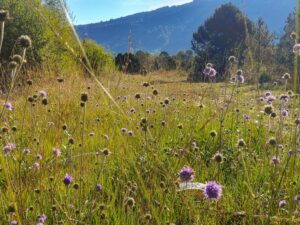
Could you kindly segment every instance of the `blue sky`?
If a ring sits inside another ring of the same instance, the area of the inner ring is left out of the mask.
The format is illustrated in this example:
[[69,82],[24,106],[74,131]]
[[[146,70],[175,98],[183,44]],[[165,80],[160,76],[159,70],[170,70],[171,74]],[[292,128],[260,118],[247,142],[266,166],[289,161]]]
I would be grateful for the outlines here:
[[96,22],[109,20],[110,19],[133,14],[139,12],[149,11],[161,7],[165,6],[178,5],[183,4],[188,2],[192,2],[192,0],[67,0],[68,5],[70,10],[72,14],[75,18],[74,23],[77,24],[83,24]]

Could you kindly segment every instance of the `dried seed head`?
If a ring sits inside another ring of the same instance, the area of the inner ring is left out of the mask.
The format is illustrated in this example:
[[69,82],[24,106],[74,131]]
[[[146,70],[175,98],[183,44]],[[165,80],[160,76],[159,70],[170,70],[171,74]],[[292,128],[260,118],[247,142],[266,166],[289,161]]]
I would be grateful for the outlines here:
[[21,64],[23,60],[22,56],[16,54],[16,56],[15,54],[12,58],[12,60],[16,62],[20,65]]
[[0,10],[0,22],[5,22],[8,18],[9,20],[9,11],[5,10]]
[[18,39],[18,44],[23,48],[30,48],[32,46],[32,42],[30,37],[27,35],[21,35]]
[[88,100],[88,94],[86,93],[81,93],[81,101],[83,102],[87,102]]
[[12,61],[8,64],[8,68],[11,70],[15,70],[18,66],[18,63],[14,61]]

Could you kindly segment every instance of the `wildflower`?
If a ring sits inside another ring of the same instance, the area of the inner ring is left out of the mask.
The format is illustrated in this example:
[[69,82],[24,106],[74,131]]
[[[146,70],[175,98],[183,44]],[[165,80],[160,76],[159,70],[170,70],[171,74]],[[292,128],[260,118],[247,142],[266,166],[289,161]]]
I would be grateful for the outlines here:
[[44,224],[47,218],[45,214],[44,214],[40,216],[39,219],[39,223],[40,223]]
[[294,199],[299,202],[300,200],[300,194],[297,194]]
[[266,91],[268,92],[265,92],[265,97],[271,96],[271,92],[270,91]]
[[8,154],[13,151],[16,147],[17,146],[13,143],[9,143],[5,145],[3,151],[4,149],[4,153],[7,154]]
[[219,184],[214,181],[211,181],[207,182],[205,187],[204,190],[204,194],[206,198],[206,199],[211,200],[217,200],[221,197],[222,193],[222,188]]
[[300,125],[300,119],[298,118],[296,118],[295,121],[295,125],[298,126]]
[[281,95],[280,97],[280,101],[281,100],[286,103],[289,101],[289,97],[286,95]]
[[46,91],[42,90],[40,92],[40,96],[43,98],[45,98],[47,95]]
[[19,45],[23,48],[30,48],[32,46],[32,42],[30,37],[27,35],[21,35],[18,39],[18,41]]
[[9,110],[12,111],[14,108],[12,104],[13,103],[7,102],[5,104],[4,102],[4,107]]
[[107,156],[111,153],[110,152],[108,148],[104,148],[102,152],[105,156]]
[[283,117],[287,117],[288,115],[288,110],[283,109],[281,112],[281,114]]
[[59,157],[61,154],[61,150],[60,149],[55,147],[53,150],[53,153],[54,157]]
[[128,134],[131,138],[134,134],[134,133],[131,129],[129,132],[128,130]]
[[275,98],[277,97],[275,97],[271,95],[267,97],[267,103],[270,104],[277,99]]
[[300,44],[295,44],[293,47],[293,51],[295,54],[299,54],[300,52]]
[[13,60],[11,61],[15,61],[18,65],[22,65],[21,64],[23,61],[23,59],[21,55],[15,54],[17,55],[13,55],[11,59]]
[[271,137],[268,141],[269,144],[273,146],[275,146],[277,142],[275,138],[273,137]]
[[213,129],[210,133],[211,138],[212,137],[216,137],[217,136],[217,132],[214,130]]
[[244,114],[244,118],[245,120],[249,120],[250,118],[251,117],[247,114]]
[[205,69],[204,68],[203,74],[206,76],[215,77],[217,73],[215,69],[213,68],[208,64],[207,65]]
[[83,102],[87,102],[88,100],[88,94],[86,93],[81,93],[81,101]]
[[87,135],[91,137],[95,136],[95,133],[94,132],[91,132]]
[[281,164],[280,163],[280,158],[277,156],[273,156],[271,160],[271,163],[275,165]]
[[283,200],[279,201],[279,208],[284,208],[285,207],[287,203],[286,204],[286,200]]
[[14,219],[11,223],[11,225],[18,225],[18,222],[15,220]]
[[237,146],[240,147],[245,147],[246,145],[245,141],[243,139],[239,139],[237,143]]
[[39,169],[40,165],[38,162],[35,162],[33,165],[34,170],[35,169]]
[[24,149],[23,152],[25,155],[29,154],[30,153],[30,149]]
[[291,75],[289,73],[285,73],[282,77],[282,79],[283,79],[287,80],[291,78]]
[[9,11],[5,10],[0,10],[0,22],[5,22],[9,17]]
[[180,170],[179,175],[179,177],[182,182],[189,182],[193,180],[194,178],[194,174],[195,174],[194,170],[188,167],[184,167]]
[[73,181],[73,179],[71,175],[66,174],[65,178],[63,179],[63,183],[66,185],[68,185],[72,183]]
[[240,84],[241,82],[241,84],[245,82],[245,79],[243,75],[237,75],[239,74],[236,75],[236,79]]
[[122,135],[123,133],[124,135],[127,131],[127,129],[125,128],[121,128]]
[[230,56],[228,59],[229,62],[231,63],[235,63],[236,61],[236,57],[234,56]]
[[264,109],[264,112],[269,115],[273,112],[273,107],[270,105],[266,105]]
[[125,201],[125,205],[128,206],[132,208],[134,208],[135,204],[135,201],[132,197],[128,197]]
[[102,185],[101,184],[97,184],[95,188],[95,191],[98,192],[102,192]]
[[290,37],[293,41],[294,40],[297,38],[297,34],[294,32],[293,31],[290,35]]
[[223,162],[223,158],[224,158],[222,154],[223,153],[217,152],[213,157],[212,159],[218,163],[222,163]]

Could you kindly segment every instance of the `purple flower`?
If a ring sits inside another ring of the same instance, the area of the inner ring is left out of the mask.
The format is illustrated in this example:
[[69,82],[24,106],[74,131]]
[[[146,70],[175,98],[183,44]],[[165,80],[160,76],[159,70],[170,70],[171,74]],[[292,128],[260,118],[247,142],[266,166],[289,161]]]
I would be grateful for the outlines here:
[[34,170],[35,169],[39,169],[40,165],[38,162],[35,162],[33,165]]
[[247,114],[244,114],[244,118],[245,120],[249,120],[250,118],[251,117]]
[[207,66],[206,67],[203,72],[205,76],[215,77],[217,73],[215,69],[211,67]]
[[101,184],[97,184],[95,188],[96,193],[97,192],[101,192],[102,190],[102,185]]
[[132,107],[130,110],[131,113],[135,113],[135,109]]
[[280,158],[277,156],[273,156],[271,160],[271,162],[275,165],[281,164],[280,163]]
[[39,223],[40,223],[44,224],[47,218],[45,214],[44,214],[40,216],[39,219]]
[[134,133],[131,129],[129,132],[128,130],[128,134],[131,138],[134,134]]
[[300,52],[300,44],[295,44],[293,47],[293,52],[297,54],[299,54]]
[[236,75],[236,80],[240,83],[244,83],[245,80],[243,75]]
[[88,135],[91,137],[92,137],[96,134],[94,132],[90,132]]
[[122,135],[123,133],[124,135],[127,131],[127,129],[125,128],[121,128]]
[[285,207],[287,203],[286,204],[286,200],[281,200],[279,203],[279,207],[281,208]]
[[222,193],[222,188],[219,184],[214,181],[209,181],[208,183],[207,181],[205,188],[204,187],[204,192],[206,199],[213,200],[217,200],[221,197]]
[[11,225],[18,225],[18,222],[15,220],[14,219],[11,223]]
[[25,155],[29,154],[30,153],[30,149],[24,149],[23,152]]
[[5,108],[11,111],[15,108],[13,106],[12,103],[8,102],[7,101],[4,105]]
[[45,98],[47,95],[46,91],[42,90],[40,92],[40,96],[43,98]]
[[277,98],[271,95],[267,97],[267,101],[270,105],[273,101],[277,100],[275,99]]
[[3,151],[4,149],[4,153],[7,154],[8,154],[13,151],[16,147],[17,146],[13,143],[9,143],[5,145]]
[[266,98],[267,97],[271,96],[271,92],[267,91],[265,94]]
[[61,150],[60,149],[55,147],[54,149],[53,147],[53,153],[54,157],[59,157],[61,154]]
[[41,160],[40,161],[43,159],[42,155],[39,154],[36,156],[37,160]]
[[288,114],[288,110],[283,109],[281,112],[281,114],[283,117],[287,117],[289,113]]
[[294,199],[297,201],[300,201],[300,194],[296,195]]
[[66,174],[65,178],[63,179],[63,183],[66,185],[68,185],[72,183],[73,181],[73,179],[71,175]]
[[193,180],[194,178],[194,174],[195,174],[194,170],[188,167],[184,167],[180,170],[179,175],[179,177],[182,182],[189,182]]

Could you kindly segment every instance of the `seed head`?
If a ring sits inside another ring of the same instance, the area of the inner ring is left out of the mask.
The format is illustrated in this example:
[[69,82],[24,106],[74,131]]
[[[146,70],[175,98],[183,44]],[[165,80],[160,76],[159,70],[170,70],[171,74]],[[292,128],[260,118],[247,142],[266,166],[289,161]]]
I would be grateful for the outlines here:
[[27,35],[21,35],[18,39],[18,44],[23,48],[30,48],[32,46],[32,42],[30,37]]
[[9,20],[9,11],[5,10],[0,10],[0,22],[5,22],[8,18]]

